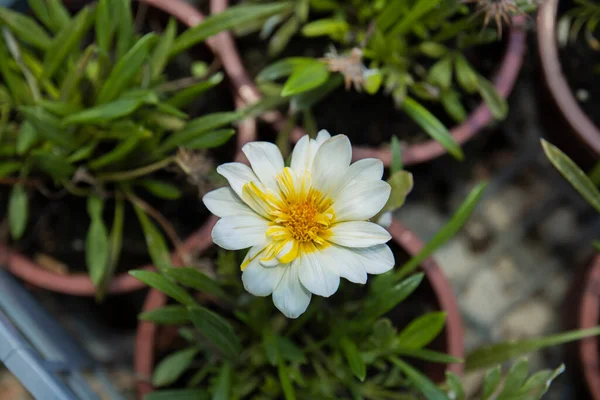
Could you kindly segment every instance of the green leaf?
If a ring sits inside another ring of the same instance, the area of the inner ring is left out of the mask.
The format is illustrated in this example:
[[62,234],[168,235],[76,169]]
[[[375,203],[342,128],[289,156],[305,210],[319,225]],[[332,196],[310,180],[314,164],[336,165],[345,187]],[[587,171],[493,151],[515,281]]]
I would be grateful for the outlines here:
[[393,174],[387,180],[391,187],[391,191],[390,196],[383,210],[388,211],[393,211],[401,207],[404,203],[407,196],[413,188],[413,177],[411,173],[403,170],[401,170]]
[[167,306],[144,312],[139,315],[139,320],[150,321],[158,324],[171,325],[177,325],[189,322],[189,314],[187,309],[185,306],[177,305],[169,305]]
[[363,74],[364,83],[363,86],[365,90],[368,94],[374,94],[378,92],[381,85],[383,81],[383,76],[382,72],[378,69],[367,69]]
[[301,66],[308,65],[315,62],[315,58],[303,57],[289,57],[277,61],[263,69],[256,77],[257,82],[261,83],[268,81],[272,81],[291,75],[295,69]]
[[23,185],[18,184],[12,187],[9,199],[8,206],[8,219],[12,238],[16,240],[21,238],[26,228],[28,219],[28,197]]
[[568,156],[555,146],[543,139],[541,139],[542,146],[547,157],[554,166],[563,176],[582,196],[596,211],[600,212],[600,192],[591,180]]
[[460,101],[460,96],[457,92],[450,90],[446,90],[441,92],[440,97],[441,102],[445,110],[455,121],[460,123],[464,121],[467,117],[467,113],[465,109]]
[[51,44],[51,39],[44,29],[33,19],[20,12],[13,11],[4,7],[0,7],[0,22],[4,22],[20,41],[27,43],[41,50],[48,50]]
[[449,398],[431,381],[407,363],[395,357],[390,357],[390,361],[399,368],[419,391],[429,400],[449,400]]
[[292,113],[304,111],[311,109],[316,104],[340,86],[341,86],[344,80],[342,74],[330,75],[329,79],[322,85],[312,90],[293,96],[290,101],[290,109]]
[[182,196],[181,190],[174,185],[163,181],[152,179],[144,179],[138,182],[138,184],[143,187],[151,193],[157,197],[169,200],[176,200]]
[[278,373],[279,381],[283,390],[285,400],[295,400],[296,398],[295,393],[292,382],[291,383],[290,375],[284,362],[281,357],[278,357]]
[[391,140],[391,153],[392,159],[391,157],[390,173],[393,175],[403,170],[402,150],[400,142],[395,134]]
[[193,347],[178,351],[168,356],[160,362],[154,371],[152,378],[152,382],[153,386],[158,387],[168,386],[176,381],[190,366],[196,356],[199,352],[198,348]]
[[525,359],[519,359],[516,363],[512,365],[506,377],[501,394],[498,398],[503,398],[503,396],[512,395],[516,394],[520,391],[521,387],[525,382],[529,374],[528,361]]
[[103,281],[109,267],[109,260],[110,252],[108,231],[104,223],[102,214],[103,200],[96,196],[88,196],[88,212],[91,222],[87,232],[86,243],[86,263],[90,277],[95,286],[98,287]]
[[45,0],[29,0],[28,3],[29,7],[37,19],[41,21],[47,27],[54,31],[59,30],[54,25],[49,13]]
[[43,109],[57,116],[62,117],[66,116],[70,114],[80,112],[80,105],[59,101],[45,100],[41,100],[37,103],[44,108]]
[[390,311],[411,294],[420,284],[423,278],[423,273],[419,273],[405,279],[401,282],[394,285],[379,293],[372,302],[369,303],[363,314],[370,320],[375,320]]
[[399,333],[397,340],[400,346],[407,349],[419,349],[427,345],[436,337],[437,337],[444,327],[446,319],[446,312],[431,312],[418,317],[413,321]]
[[122,160],[133,151],[136,149],[141,139],[141,135],[133,134],[124,140],[120,142],[111,150],[105,153],[101,156],[93,160],[88,164],[90,169],[95,170],[99,169],[117,162]]
[[199,95],[221,83],[223,80],[224,76],[220,71],[206,80],[195,84],[177,92],[175,95],[167,100],[167,104],[179,108],[183,107],[187,105],[191,102],[198,98]]
[[395,280],[401,279],[410,273],[415,269],[438,248],[444,244],[458,232],[466,222],[477,205],[481,197],[486,186],[486,183],[479,183],[469,194],[465,200],[454,214],[450,220],[423,248],[417,255],[412,258],[399,269],[395,273]]
[[32,160],[38,169],[51,176],[58,181],[71,178],[71,177],[75,172],[75,167],[64,159],[63,157],[55,155],[51,153],[36,150],[35,152],[32,152]]
[[96,35],[96,42],[100,50],[105,54],[109,54],[111,47],[111,45],[116,28],[116,21],[111,12],[111,6],[113,2],[110,0],[99,0],[97,4],[96,11],[95,31]]
[[448,397],[453,400],[465,400],[465,395],[462,383],[459,377],[450,371],[446,371],[446,378],[447,384],[449,388]]
[[101,89],[97,99],[97,104],[107,103],[118,97],[118,96],[136,76],[139,72],[142,66],[147,60],[151,48],[157,40],[157,36],[153,33],[149,33],[136,42],[132,48],[120,59],[112,70]]
[[83,124],[100,124],[108,122],[130,115],[143,105],[154,99],[146,98],[121,98],[112,102],[99,105],[95,107],[88,108],[69,116],[62,121],[62,125]]
[[302,34],[307,37],[329,36],[333,38],[341,38],[349,31],[350,27],[348,23],[345,20],[341,19],[326,18],[312,21],[302,27]]
[[33,96],[30,88],[21,75],[13,68],[12,63],[13,59],[5,45],[4,40],[0,37],[0,72],[3,78],[3,82],[8,88],[16,104],[34,104]]
[[67,58],[74,50],[78,49],[81,41],[88,32],[94,20],[94,11],[87,5],[77,14],[73,21],[63,27],[54,38],[44,58],[44,67],[41,79],[47,79],[52,78],[57,71],[66,67],[65,62]]
[[526,400],[540,400],[544,394],[548,391],[550,385],[555,378],[564,372],[565,368],[564,364],[561,364],[558,368],[553,371],[551,370],[544,370],[536,373],[530,377],[521,389],[521,395],[526,396]]
[[418,0],[410,9],[410,11],[397,23],[393,27],[390,32],[390,37],[397,36],[401,35],[409,31],[415,24],[419,23],[423,16],[440,4],[439,0]]
[[179,268],[172,268],[165,271],[166,276],[170,277],[180,284],[187,287],[197,290],[202,293],[205,293],[227,301],[231,300],[231,296],[226,293],[224,289],[220,287],[218,283],[204,274],[196,268],[190,267],[183,267]]
[[140,270],[135,270],[128,273],[147,285],[160,291],[182,304],[189,306],[194,306],[196,302],[193,297],[182,288],[165,277],[158,273],[150,271]]
[[54,26],[57,31],[62,29],[71,23],[72,23],[70,15],[68,10],[63,4],[63,0],[47,0],[49,14]]
[[77,143],[74,142],[71,133],[61,127],[59,119],[46,111],[39,107],[27,106],[19,107],[19,110],[24,116],[33,126],[38,135],[43,138],[59,145],[69,150],[73,150],[77,148]]
[[206,400],[210,399],[210,395],[206,391],[202,389],[174,389],[170,390],[163,390],[155,391],[144,396],[144,400]]
[[142,209],[135,204],[134,207],[142,228],[149,253],[154,264],[160,271],[165,271],[172,267],[168,248],[164,238],[160,232]]
[[182,145],[182,147],[195,150],[199,149],[203,149],[212,148],[218,147],[226,143],[229,139],[235,135],[236,131],[235,129],[221,129],[214,131],[205,133],[197,137]]
[[33,125],[26,119],[21,125],[17,138],[16,146],[17,154],[22,155],[26,153],[38,140],[38,135]]
[[439,87],[443,89],[448,89],[452,82],[452,61],[450,57],[444,57],[430,68],[427,79],[430,83]]
[[354,375],[362,382],[366,379],[366,365],[355,343],[347,337],[342,337],[339,342],[345,357]]
[[226,142],[232,135],[226,133],[229,131],[218,131],[218,135],[210,133],[215,129],[227,125],[241,118],[242,114],[238,112],[220,112],[211,114],[192,120],[181,130],[172,134],[160,145],[156,151],[160,153],[167,153],[180,146],[184,146],[189,143],[201,139],[200,144],[205,144],[207,147],[216,146]]
[[244,4],[230,7],[226,10],[218,14],[212,14],[199,24],[187,30],[175,40],[171,48],[170,57],[182,52],[193,46],[202,42],[209,37],[218,33],[235,28],[238,28],[248,23],[252,23],[259,19],[267,18],[273,15],[285,12],[291,9],[292,3],[288,2],[280,2],[275,4],[253,5],[248,5]]
[[5,178],[3,177],[9,176],[18,171],[22,169],[23,167],[22,163],[15,161],[3,161],[1,162],[0,163],[0,178]]
[[463,89],[469,93],[473,93],[477,91],[478,85],[478,75],[470,64],[465,57],[460,54],[455,54],[455,63],[456,75],[458,82],[462,87]]
[[434,42],[423,42],[419,44],[419,50],[424,54],[429,57],[434,58],[438,58],[448,53],[448,49],[444,45]]
[[492,366],[543,348],[555,346],[588,337],[595,336],[600,334],[600,327],[589,328],[589,329],[570,331],[558,334],[513,342],[504,342],[479,348],[467,356],[466,363],[466,367],[468,371]]
[[216,381],[216,386],[211,400],[230,400],[230,391],[232,386],[232,382],[233,369],[231,363],[225,361],[221,367],[218,377]]
[[112,226],[109,238],[109,258],[108,269],[104,276],[103,282],[97,291],[96,297],[99,301],[104,297],[106,286],[112,278],[117,267],[120,257],[122,247],[122,243],[124,220],[124,201],[122,196],[117,196],[115,200],[115,207]]
[[131,3],[131,0],[113,0],[112,7],[115,10],[113,15],[117,16],[116,21],[117,25],[116,44],[116,60],[122,60],[125,54],[129,52],[135,39],[135,24],[133,18]]
[[404,356],[416,358],[418,359],[436,363],[443,363],[447,364],[458,363],[462,363],[464,360],[446,354],[426,349],[405,349],[401,347],[398,347],[394,349],[397,354]]
[[492,83],[479,75],[478,80],[478,89],[480,94],[494,117],[499,120],[503,120],[507,116],[508,112],[508,104],[506,100],[498,92]]
[[268,45],[268,55],[271,57],[275,57],[281,53],[284,50],[291,39],[298,31],[300,27],[300,23],[298,19],[294,16],[292,16],[282,25],[277,30],[270,39]]
[[221,317],[217,314],[203,307],[197,306],[189,307],[190,318],[197,329],[228,358],[233,360],[238,358],[241,352],[241,346],[238,338],[229,322]]
[[461,148],[447,129],[437,118],[421,105],[411,98],[406,97],[402,104],[402,108],[410,118],[411,118],[428,134],[437,141],[453,156],[458,160],[462,160],[464,156]]
[[327,80],[329,76],[329,71],[327,65],[317,61],[313,63],[297,67],[288,79],[284,85],[280,96],[287,97],[314,89],[324,84]]
[[501,368],[499,365],[491,369],[487,372],[484,379],[483,391],[481,400],[487,400],[491,399],[494,394],[497,390],[499,386],[502,379],[502,373]]
[[155,48],[150,61],[150,66],[153,80],[159,78],[163,72],[165,67],[167,64],[169,56],[169,52],[174,42],[177,31],[177,21],[171,17]]

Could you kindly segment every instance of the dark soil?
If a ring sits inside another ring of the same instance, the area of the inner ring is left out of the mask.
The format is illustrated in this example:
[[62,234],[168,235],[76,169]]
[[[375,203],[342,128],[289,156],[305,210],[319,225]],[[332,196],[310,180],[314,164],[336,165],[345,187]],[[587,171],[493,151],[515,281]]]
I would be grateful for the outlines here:
[[[600,127],[600,114],[598,111],[600,107],[600,80],[600,51],[593,50],[588,44],[584,37],[584,29],[582,29],[575,42],[569,41],[568,45],[564,47],[559,47],[559,56],[564,74],[570,87],[578,101],[581,108],[596,125]],[[559,10],[558,15],[561,16],[572,7],[573,3],[570,1],[561,1],[559,4]],[[583,97],[578,95],[587,92]]]

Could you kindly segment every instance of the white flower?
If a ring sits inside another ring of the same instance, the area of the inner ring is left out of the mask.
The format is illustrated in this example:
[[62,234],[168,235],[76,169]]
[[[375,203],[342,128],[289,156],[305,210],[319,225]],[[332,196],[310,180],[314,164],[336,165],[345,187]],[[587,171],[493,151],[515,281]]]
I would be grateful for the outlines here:
[[239,163],[227,163],[218,167],[217,172],[226,178],[231,186],[213,191],[204,196],[203,202],[211,212],[221,218],[212,231],[213,241],[222,248],[232,250],[250,248],[241,266],[243,283],[247,291],[257,296],[273,295],[274,305],[289,318],[296,318],[307,309],[312,294],[328,297],[337,291],[341,277],[355,283],[366,284],[368,274],[382,274],[394,266],[394,257],[386,243],[392,238],[384,228],[367,220],[377,214],[387,202],[391,189],[388,183],[382,181],[383,163],[376,159],[364,159],[350,165],[352,151],[349,139],[344,134],[331,137],[327,131],[321,130],[315,141],[305,136],[297,143],[293,151],[290,167],[285,167],[281,153],[274,144],[265,142],[248,143],[242,148],[252,167]]

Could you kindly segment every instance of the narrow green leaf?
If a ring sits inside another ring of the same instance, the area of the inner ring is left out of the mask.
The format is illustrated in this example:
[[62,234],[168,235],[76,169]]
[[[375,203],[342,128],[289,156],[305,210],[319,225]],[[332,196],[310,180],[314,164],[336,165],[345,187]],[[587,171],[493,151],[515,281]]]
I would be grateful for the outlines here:
[[458,82],[464,90],[469,93],[473,93],[477,91],[478,85],[478,77],[477,73],[470,64],[464,56],[458,53],[459,54],[455,54],[455,65],[456,75]]
[[20,12],[13,11],[4,7],[0,7],[0,22],[4,22],[20,41],[27,43],[41,50],[48,50],[51,44],[51,39],[44,29],[33,19]]
[[282,358],[278,356],[278,373],[279,381],[283,390],[285,400],[295,400],[296,398],[295,393],[292,382],[291,383],[290,375],[284,362]]
[[140,135],[131,135],[126,139],[122,141],[112,150],[107,152],[101,156],[93,160],[88,164],[89,168],[93,170],[97,170],[114,163],[122,160],[132,152],[136,149],[141,139]]
[[66,160],[67,162],[72,164],[84,160],[88,158],[92,155],[98,144],[98,141],[90,141],[90,142],[80,147],[69,155]]
[[33,126],[37,134],[43,138],[70,150],[74,150],[78,144],[74,142],[71,134],[61,127],[59,119],[46,111],[39,107],[23,106],[18,109]]
[[102,283],[109,267],[109,258],[110,252],[108,232],[104,223],[102,214],[103,200],[96,196],[88,196],[88,212],[91,222],[88,229],[86,240],[86,248],[85,253],[88,272],[93,283],[97,287]]
[[468,371],[492,366],[543,348],[559,345],[592,336],[600,335],[600,327],[593,328],[564,332],[559,334],[512,342],[505,342],[482,347],[469,354],[466,360],[466,367]]
[[152,179],[143,179],[138,182],[139,185],[143,187],[151,193],[157,197],[169,200],[176,200],[182,196],[181,190],[174,185],[163,181]]
[[272,81],[291,75],[296,68],[301,66],[310,64],[315,62],[315,58],[303,57],[289,57],[277,61],[263,69],[257,76],[256,79],[259,83],[268,81]]
[[0,72],[2,76],[3,82],[8,88],[13,99],[16,104],[33,104],[34,102],[32,91],[27,83],[26,83],[21,74],[16,71],[11,64],[14,60],[5,45],[4,40],[0,40]]
[[160,271],[165,271],[172,267],[168,248],[163,236],[143,210],[135,204],[134,207],[142,228],[149,253],[154,264]]
[[490,81],[480,76],[478,78],[478,89],[480,94],[494,117],[499,120],[503,120],[507,116],[508,112],[508,104],[506,100],[498,92],[493,84]]
[[144,400],[209,400],[211,395],[203,389],[173,389],[171,390],[163,390],[155,391],[144,396]]
[[73,21],[62,28],[54,38],[44,57],[44,67],[41,79],[51,79],[58,70],[65,67],[65,60],[76,49],[78,49],[81,41],[89,31],[94,19],[94,11],[90,6],[86,6],[77,14]]
[[393,174],[387,180],[391,187],[391,192],[387,202],[383,209],[386,211],[393,211],[401,207],[404,203],[407,196],[411,191],[413,187],[413,177],[411,173],[403,170],[401,170]]
[[458,232],[466,222],[477,205],[481,197],[486,186],[486,183],[479,183],[469,194],[465,200],[454,214],[450,220],[423,248],[417,255],[412,258],[396,271],[394,277],[395,280],[401,279],[413,271],[438,248],[444,244]]
[[168,61],[169,53],[175,39],[177,32],[177,21],[171,17],[155,48],[150,61],[150,66],[153,80],[159,78],[163,72]]
[[487,371],[484,380],[483,391],[481,400],[490,400],[494,394],[497,390],[501,382],[502,378],[502,373],[501,366],[499,365]]
[[12,238],[16,240],[21,238],[26,228],[28,219],[28,198],[27,193],[22,185],[18,184],[12,188],[9,199],[8,208],[8,219]]
[[423,16],[429,12],[434,8],[440,5],[439,0],[418,0],[410,9],[410,10],[398,23],[394,25],[390,32],[390,36],[396,36],[401,35],[407,32],[412,28],[420,21]]
[[182,304],[188,306],[192,306],[196,304],[196,300],[182,288],[165,277],[158,273],[150,271],[140,270],[135,270],[128,272],[133,276],[147,285],[160,291]]
[[428,82],[439,87],[443,89],[448,89],[452,82],[452,61],[450,57],[444,57],[430,68],[427,78]]
[[193,347],[178,351],[164,358],[158,365],[154,371],[152,378],[152,382],[153,386],[158,387],[168,386],[176,381],[190,366],[196,356],[199,352],[198,348]]
[[51,176],[58,181],[71,178],[71,177],[75,172],[76,168],[62,157],[56,155],[51,153],[36,150],[35,152],[32,152],[32,160],[38,169]]
[[383,76],[382,72],[378,69],[367,69],[363,74],[364,83],[363,86],[367,93],[372,95],[378,92],[383,82]]
[[96,42],[100,50],[105,54],[109,54],[116,27],[116,23],[115,19],[112,15],[111,10],[112,0],[99,0],[97,4],[96,11],[95,31],[96,35]]
[[104,297],[107,285],[111,280],[117,268],[122,248],[122,244],[123,234],[125,205],[122,196],[117,196],[115,200],[115,207],[111,231],[109,235],[109,258],[108,267],[101,284],[97,291],[96,299],[100,300]]
[[392,175],[402,170],[403,168],[402,151],[400,142],[395,134],[391,140],[391,152],[392,158],[390,168],[390,172]]
[[97,104],[107,103],[115,99],[135,77],[139,72],[143,64],[147,61],[150,50],[158,37],[153,33],[149,33],[136,42],[132,48],[120,59],[112,70],[101,89],[98,95]]
[[241,346],[238,338],[229,322],[217,314],[203,307],[197,306],[189,308],[190,318],[197,329],[223,353],[223,355],[230,359],[234,359],[238,358],[241,352]]
[[35,129],[29,120],[25,120],[21,125],[17,138],[16,146],[17,154],[22,155],[26,153],[38,140],[38,136]]
[[423,273],[419,273],[409,277],[380,293],[376,297],[367,307],[364,312],[364,315],[370,320],[375,320],[390,311],[411,294],[420,284],[423,278]]
[[446,54],[447,54],[448,50],[445,46],[439,43],[435,42],[423,42],[419,44],[419,50],[424,54],[429,57],[434,58],[438,58]]
[[158,324],[171,325],[177,325],[189,322],[189,314],[187,309],[185,306],[177,305],[169,305],[160,308],[144,312],[139,315],[139,320],[150,321]]
[[48,10],[53,23],[57,30],[62,29],[71,23],[71,17],[69,12],[63,4],[63,0],[47,0],[48,4]]
[[66,102],[58,101],[47,100],[41,99],[38,103],[43,109],[59,117],[64,117],[70,114],[80,112],[80,105]]
[[542,146],[547,157],[554,166],[563,176],[582,196],[596,211],[600,212],[600,192],[591,180],[568,156],[555,146],[543,139],[541,139]]
[[313,63],[297,67],[288,79],[284,85],[280,96],[287,97],[314,89],[324,84],[327,80],[329,76],[329,71],[327,65],[318,61]]
[[445,90],[440,94],[440,98],[442,105],[447,113],[457,122],[460,123],[464,121],[467,117],[467,112],[463,106],[460,100],[460,96],[457,92],[450,90]]
[[221,129],[210,132],[207,132],[193,139],[186,143],[182,144],[182,147],[195,150],[201,149],[205,149],[218,147],[226,143],[230,138],[234,136],[236,132],[235,129]]
[[144,104],[143,99],[135,98],[122,98],[112,102],[85,109],[79,112],[70,115],[62,121],[62,125],[83,124],[96,124],[109,122],[116,119],[124,117],[133,113]]
[[407,363],[396,357],[390,357],[390,361],[400,369],[420,392],[429,400],[450,400],[432,381]]
[[186,106],[194,100],[201,94],[210,89],[216,86],[222,82],[224,78],[224,76],[220,71],[206,80],[198,83],[179,91],[173,96],[167,100],[167,104],[179,108]]
[[355,343],[347,337],[342,337],[339,342],[345,357],[354,375],[362,382],[366,379],[366,365]]
[[453,400],[465,400],[465,395],[462,383],[459,377],[450,371],[446,371],[446,379],[449,390],[448,397]]
[[518,393],[528,377],[529,373],[528,361],[525,359],[521,359],[514,363],[511,367],[504,381],[502,391],[499,398],[503,398],[505,396],[513,395]]
[[279,55],[286,47],[291,39],[298,31],[300,27],[300,20],[295,16],[291,16],[285,23],[280,26],[270,39],[268,43],[268,55],[273,58]]
[[28,3],[29,7],[33,13],[36,18],[40,21],[47,27],[55,32],[59,30],[54,24],[50,16],[45,0],[29,0]]
[[0,178],[3,178],[11,175],[16,172],[21,170],[23,166],[21,162],[13,161],[1,161],[0,164]]
[[290,2],[280,2],[272,4],[246,5],[244,4],[230,7],[222,13],[212,15],[208,17],[201,23],[187,30],[175,40],[171,48],[170,57],[182,52],[193,46],[202,42],[209,37],[218,33],[235,28],[239,28],[248,23],[252,23],[259,19],[267,18],[273,15],[285,12],[290,10],[292,5]]
[[521,390],[521,395],[527,396],[527,400],[540,400],[548,390],[553,380],[565,371],[565,367],[562,363],[558,368],[553,371],[551,370],[546,370],[540,371],[531,376],[524,385]]
[[399,347],[395,348],[395,352],[399,355],[416,358],[422,360],[438,363],[452,364],[453,363],[462,363],[464,360],[446,354],[426,349],[406,349]]
[[290,101],[290,110],[292,113],[304,111],[311,109],[316,104],[332,92],[343,84],[344,79],[341,74],[332,74],[324,84],[312,90],[298,94],[292,97]]
[[431,312],[418,317],[413,321],[399,333],[397,340],[400,346],[407,349],[419,349],[427,345],[436,337],[437,337],[444,327],[446,319],[446,312]]
[[231,301],[231,296],[226,293],[224,289],[220,287],[218,283],[204,274],[196,268],[190,267],[183,267],[179,268],[172,268],[165,271],[166,275],[182,285],[216,297],[223,300]]
[[117,16],[116,21],[117,25],[116,44],[116,59],[122,61],[123,57],[132,49],[132,46],[135,39],[135,24],[133,18],[131,0],[113,0],[112,7],[115,11],[113,15]]
[[447,129],[435,116],[412,98],[406,97],[402,103],[402,107],[406,114],[411,118],[428,134],[437,141],[453,156],[458,160],[462,160],[464,156],[461,148]]
[[341,19],[326,18],[312,21],[302,27],[302,34],[307,37],[329,36],[333,38],[337,38],[342,37],[349,31],[350,27],[348,23],[345,20]]
[[216,382],[216,386],[211,400],[230,400],[230,393],[232,386],[232,381],[233,369],[231,363],[226,361],[222,365],[218,376]]

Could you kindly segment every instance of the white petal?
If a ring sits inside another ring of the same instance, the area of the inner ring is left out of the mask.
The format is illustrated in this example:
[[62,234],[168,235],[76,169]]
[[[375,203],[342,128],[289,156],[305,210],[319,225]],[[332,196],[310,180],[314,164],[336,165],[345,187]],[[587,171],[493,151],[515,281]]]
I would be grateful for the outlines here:
[[299,271],[300,280],[306,289],[314,294],[326,297],[330,296],[338,290],[340,278],[336,269],[333,265],[336,261],[327,253],[323,251],[316,251],[309,253],[303,253],[298,262],[300,264]]
[[311,294],[301,283],[298,274],[298,263],[294,262],[286,266],[282,266],[285,270],[282,278],[278,285],[273,292],[273,301],[276,307],[288,318],[296,318],[306,311],[311,299]]
[[351,249],[332,244],[323,251],[329,253],[334,261],[331,266],[335,268],[338,275],[354,283],[363,284],[367,283],[367,273],[363,264],[363,258],[352,251]]
[[388,212],[383,213],[376,222],[378,224],[387,229],[391,225],[393,217],[391,211],[386,211]]
[[389,198],[391,190],[391,186],[386,182],[381,180],[359,180],[357,179],[343,189],[334,199],[334,209],[337,221],[362,220],[366,220],[377,214],[385,205]]
[[305,169],[309,169],[312,162],[312,155],[310,149],[310,144],[311,140],[308,135],[304,135],[296,144],[293,150],[290,166],[295,172],[300,173]]
[[347,172],[346,178],[348,183],[350,183],[356,179],[377,180],[381,180],[383,176],[384,168],[383,163],[381,160],[373,158],[368,158],[357,161],[350,166]]
[[336,135],[323,143],[319,148],[315,156],[311,170],[313,179],[312,180],[313,186],[326,195],[337,192],[344,183],[343,179],[347,171],[350,164],[352,153],[350,142],[348,138],[344,135]]
[[284,161],[279,149],[275,144],[267,142],[250,142],[243,146],[242,150],[250,162],[253,170],[263,184],[270,189],[277,190],[276,175],[284,169]]
[[331,138],[331,137],[330,133],[326,130],[325,129],[321,129],[318,133],[316,137],[315,141],[319,146],[325,142],[327,140]]
[[248,292],[256,296],[269,296],[279,284],[287,267],[283,266],[278,266],[274,268],[265,268],[258,262],[258,258],[254,258],[245,268],[242,274],[242,279],[244,287]]
[[344,222],[334,225],[329,231],[333,234],[327,239],[332,242],[347,247],[359,247],[359,248],[372,246],[385,243],[391,239],[391,235],[382,227],[374,223],[363,221],[351,221],[349,222]]
[[230,187],[224,187],[212,191],[206,194],[202,199],[203,202],[211,213],[219,217],[225,217],[235,215],[253,214],[254,212],[243,202],[240,199]]
[[230,163],[223,164],[217,167],[217,172],[228,180],[231,187],[238,196],[242,199],[242,190],[245,183],[252,181],[259,181],[258,177],[254,173],[251,168],[244,164],[236,162]]
[[372,274],[379,274],[384,273],[393,268],[395,263],[394,256],[388,245],[384,244],[365,248],[356,248],[348,249],[354,253],[354,255],[360,259],[367,273]]
[[213,242],[219,246],[227,250],[239,250],[264,243],[268,226],[268,222],[257,215],[237,215],[220,219],[213,228],[212,233]]

